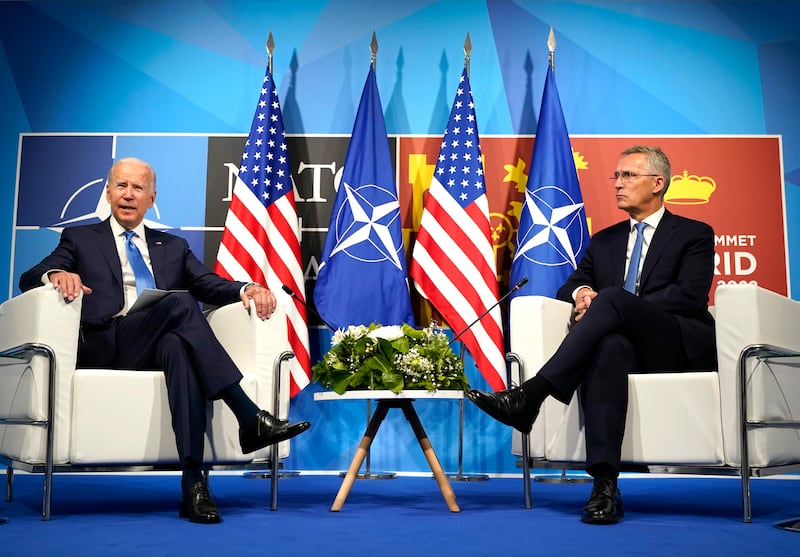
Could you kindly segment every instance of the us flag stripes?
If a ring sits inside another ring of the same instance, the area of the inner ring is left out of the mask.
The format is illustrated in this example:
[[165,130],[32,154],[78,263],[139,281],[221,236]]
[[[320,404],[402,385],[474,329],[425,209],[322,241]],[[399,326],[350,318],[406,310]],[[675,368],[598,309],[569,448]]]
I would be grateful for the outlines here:
[[[490,233],[489,210],[474,105],[467,72],[465,66],[453,104],[431,185],[424,203],[423,212],[410,266],[410,273],[420,294],[429,300],[454,332],[459,333],[499,300],[494,254]],[[500,390],[506,389],[506,373],[500,308],[496,306],[460,337],[491,389]]]

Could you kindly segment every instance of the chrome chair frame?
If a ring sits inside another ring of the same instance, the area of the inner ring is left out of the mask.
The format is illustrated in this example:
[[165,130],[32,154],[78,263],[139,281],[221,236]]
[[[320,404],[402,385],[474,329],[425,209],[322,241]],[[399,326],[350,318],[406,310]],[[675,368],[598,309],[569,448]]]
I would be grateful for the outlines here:
[[[29,363],[37,354],[48,359],[48,392],[47,417],[43,420],[22,418],[0,417],[0,424],[47,427],[45,458],[44,464],[27,463],[0,457],[1,461],[6,465],[6,501],[10,503],[13,499],[13,490],[14,468],[31,473],[43,473],[42,521],[49,521],[51,516],[53,473],[78,472],[117,472],[174,471],[179,469],[178,464],[150,465],[123,465],[101,466],[54,465],[53,458],[54,437],[53,426],[55,398],[55,383],[56,355],[50,346],[38,343],[26,343],[0,352],[0,358],[13,358],[16,364],[20,362]],[[279,446],[275,443],[271,449],[271,455],[269,461],[255,461],[245,464],[239,463],[233,464],[221,462],[208,464],[203,475],[208,482],[208,470],[230,470],[263,468],[265,463],[269,462],[270,492],[270,510],[277,510],[279,468],[282,466],[278,454]],[[295,357],[291,351],[284,351],[278,357],[273,365],[273,378],[274,411],[277,416],[279,411],[281,372],[283,362]]]

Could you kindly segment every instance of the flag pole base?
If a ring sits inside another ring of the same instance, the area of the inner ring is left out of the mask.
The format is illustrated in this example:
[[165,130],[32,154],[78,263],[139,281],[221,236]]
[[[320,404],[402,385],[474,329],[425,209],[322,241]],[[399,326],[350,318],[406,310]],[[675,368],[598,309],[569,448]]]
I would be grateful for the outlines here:
[[[242,474],[243,477],[249,479],[267,479],[272,478],[272,472],[269,470],[255,470],[253,471],[247,471]],[[282,470],[278,472],[278,478],[282,479],[285,478],[294,478],[300,476],[300,471],[288,471]]]
[[543,483],[562,484],[568,484],[587,483],[593,480],[592,476],[584,475],[567,475],[565,470],[562,469],[561,474],[557,475],[538,475],[534,477],[534,481]]
[[[377,472],[372,472],[368,471],[363,473],[358,473],[356,476],[357,479],[375,480],[383,480],[394,479],[398,476],[393,472],[385,472],[381,471]],[[345,477],[348,472],[342,472],[338,473],[340,477]]]
[[485,474],[464,474],[459,472],[459,473],[447,475],[449,479],[455,481],[470,482],[485,481],[489,480],[489,475]]

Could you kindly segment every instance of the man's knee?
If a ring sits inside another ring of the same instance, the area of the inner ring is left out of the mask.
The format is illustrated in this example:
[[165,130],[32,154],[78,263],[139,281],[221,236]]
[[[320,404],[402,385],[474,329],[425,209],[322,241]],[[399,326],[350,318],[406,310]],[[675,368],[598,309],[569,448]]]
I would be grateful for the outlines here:
[[630,340],[622,333],[611,333],[603,338],[598,345],[598,354],[605,357],[618,355],[624,358],[626,358],[635,353],[634,347]]
[[597,368],[599,373],[607,377],[615,377],[624,378],[637,367],[636,351],[631,341],[623,333],[612,333],[605,337],[599,344],[596,358]]
[[205,323],[206,319],[197,301],[191,294],[184,292],[176,292],[170,294],[161,300],[161,311],[166,313],[175,324],[185,325],[191,322],[201,322]]
[[162,299],[161,303],[176,310],[193,311],[200,311],[200,310],[197,300],[192,295],[187,292],[174,292],[166,296]]
[[592,307],[599,303],[600,304],[610,304],[616,306],[618,306],[620,302],[635,296],[620,286],[613,286],[611,287],[607,287],[600,290],[592,302]]
[[158,341],[156,348],[156,357],[158,365],[163,368],[167,366],[169,361],[178,358],[185,359],[188,355],[188,347],[179,335],[172,333],[166,333]]

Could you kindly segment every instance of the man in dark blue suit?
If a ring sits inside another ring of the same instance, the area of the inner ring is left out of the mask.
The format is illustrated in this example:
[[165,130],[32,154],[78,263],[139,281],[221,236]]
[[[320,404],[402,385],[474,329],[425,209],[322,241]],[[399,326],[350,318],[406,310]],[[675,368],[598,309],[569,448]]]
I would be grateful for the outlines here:
[[[261,409],[247,396],[239,385],[242,375],[215,337],[198,305],[198,301],[219,306],[241,300],[246,310],[252,302],[259,318],[268,319],[276,308],[275,295],[260,284],[229,281],[210,271],[194,256],[183,238],[145,227],[142,220],[156,198],[156,176],[152,168],[140,159],[126,158],[118,161],[111,167],[106,184],[106,197],[113,215],[101,223],[64,229],[56,250],[20,277],[20,288],[24,291],[47,283],[58,289],[68,303],[84,294],[78,352],[78,365],[83,367],[131,369],[164,369],[173,426],[182,469],[182,495],[179,514],[195,523],[216,523],[222,519],[202,477],[207,400],[222,399],[231,409],[239,422],[241,450],[248,453],[292,437],[308,429],[308,422],[290,424]],[[129,313],[143,286],[165,290],[179,290],[142,309]]]
[[664,209],[663,200],[672,172],[667,156],[657,147],[636,146],[622,152],[613,177],[617,206],[629,214],[629,219],[595,233],[579,265],[557,293],[557,298],[575,304],[574,324],[556,352],[533,377],[519,387],[495,393],[472,391],[467,397],[497,420],[529,433],[543,401],[550,395],[567,405],[576,389],[584,412],[587,456],[586,471],[595,479],[592,493],[582,512],[582,521],[593,524],[616,523],[624,514],[617,482],[628,399],[628,373],[716,369],[715,323],[706,306],[714,272],[714,232],[708,224],[674,215]]

